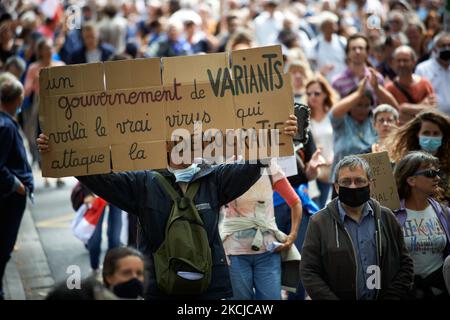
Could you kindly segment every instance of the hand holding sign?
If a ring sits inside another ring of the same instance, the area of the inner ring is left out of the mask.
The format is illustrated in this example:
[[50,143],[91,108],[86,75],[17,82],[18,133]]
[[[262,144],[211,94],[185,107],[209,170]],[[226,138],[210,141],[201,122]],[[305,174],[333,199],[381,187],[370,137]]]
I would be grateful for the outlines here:
[[288,75],[283,73],[283,60],[280,45],[231,52],[231,58],[228,53],[167,58],[158,58],[75,65],[42,69],[40,75],[40,123],[45,136],[39,137],[42,155],[43,175],[54,177],[149,169],[167,167],[166,142],[173,141],[184,150],[183,154],[199,152],[193,158],[203,158],[237,149],[246,160],[254,160],[277,156],[288,156],[293,154],[292,137],[297,131],[297,126],[292,119],[286,123],[286,118],[293,113],[293,98]]

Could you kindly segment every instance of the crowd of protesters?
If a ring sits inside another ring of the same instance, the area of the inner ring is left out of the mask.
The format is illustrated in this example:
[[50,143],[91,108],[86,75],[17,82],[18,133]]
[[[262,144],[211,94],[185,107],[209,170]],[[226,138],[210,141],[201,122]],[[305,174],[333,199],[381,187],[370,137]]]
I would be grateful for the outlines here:
[[[205,185],[216,178],[224,179],[224,183],[202,194],[202,200],[210,201],[216,215],[222,207],[222,240],[216,235],[212,238],[214,271],[211,287],[201,298],[281,299],[281,260],[278,252],[295,247],[302,252],[301,274],[296,293],[289,292],[288,299],[404,299],[448,299],[450,279],[450,110],[450,32],[444,28],[444,5],[442,0],[315,0],[248,0],[210,1],[206,0],[88,1],[25,1],[0,3],[0,202],[8,213],[0,216],[0,226],[9,232],[0,232],[0,280],[9,259],[17,234],[27,195],[32,199],[33,179],[26,157],[22,136],[27,140],[34,167],[40,163],[36,139],[41,131],[38,120],[39,104],[39,69],[53,66],[150,57],[165,57],[229,51],[276,44],[281,44],[286,70],[291,76],[295,102],[307,104],[312,112],[307,142],[294,139],[298,174],[288,177],[276,167],[269,176],[259,177],[252,166],[202,168],[195,166],[169,168],[164,176],[174,187],[202,177]],[[136,269],[141,269],[139,262],[151,254],[162,240],[162,218],[151,224],[139,198],[140,190],[154,190],[146,182],[152,175],[125,174],[79,177],[80,181],[110,203],[110,213],[121,209],[130,213],[130,231],[138,224],[149,238],[141,238],[138,246],[131,231],[128,244],[138,247],[144,254],[130,250],[108,255],[118,260],[131,255]],[[373,178],[367,163],[354,155],[388,151],[402,205],[393,213],[370,197]],[[141,297],[160,297],[151,263],[146,263],[144,274],[123,279],[136,289]],[[102,218],[89,245],[93,271],[98,269]],[[380,288],[366,286],[371,274],[366,271],[371,265],[381,268]],[[103,272],[106,287],[117,293],[114,272],[117,264],[107,270],[104,261]],[[241,219],[256,215],[261,213],[264,226],[243,224]],[[160,210],[170,211],[168,198],[155,191],[152,201],[165,201]],[[282,231],[284,244],[272,251],[267,244],[278,240],[278,231]],[[48,149],[45,133],[37,140],[42,152]],[[263,237],[258,250],[252,249],[256,235]],[[113,248],[120,245],[117,235],[111,234]],[[217,227],[207,219],[208,228],[214,233]],[[58,188],[64,185],[62,180],[56,180]],[[145,291],[139,283],[145,280]],[[120,229],[111,227],[113,234]]]

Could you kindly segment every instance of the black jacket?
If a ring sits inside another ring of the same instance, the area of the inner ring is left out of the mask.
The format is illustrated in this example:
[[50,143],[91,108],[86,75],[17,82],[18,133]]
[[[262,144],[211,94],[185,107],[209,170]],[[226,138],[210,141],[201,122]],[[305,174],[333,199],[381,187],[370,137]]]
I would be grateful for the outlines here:
[[[352,242],[339,217],[337,197],[327,206],[312,217],[309,223],[301,254],[302,258],[301,265],[301,278],[306,290],[313,300],[348,299],[355,300],[357,295],[356,270],[356,264]],[[413,282],[413,262],[406,248],[401,227],[392,212],[388,208],[382,207],[376,200],[370,199],[370,205],[375,211],[376,230],[381,236],[381,245],[378,237],[376,237],[377,259],[381,272],[381,287],[377,294],[377,299],[406,299]]]
[[[70,60],[71,65],[72,64],[78,64],[87,63],[86,51],[86,47],[84,46],[72,53]],[[114,52],[114,48],[110,46],[102,44],[99,44],[98,48],[101,52],[101,61],[107,61]]]
[[11,194],[14,186],[16,178],[26,187],[28,193],[32,193],[34,189],[34,182],[31,168],[28,162],[22,138],[19,132],[19,125],[12,117],[5,113],[0,111],[0,198],[5,197]]
[[[139,241],[139,248],[147,258],[146,265],[146,298],[168,298],[157,287],[152,256],[162,243],[164,239],[166,225],[172,206],[172,201],[158,182],[153,171],[129,172],[77,177],[84,184],[95,193],[107,201],[127,212],[137,216],[141,227],[141,233]],[[219,299],[233,296],[225,254],[218,230],[219,208],[243,194],[259,179],[262,165],[238,164],[213,166],[201,165],[201,170],[194,176],[192,181],[201,180],[201,185],[194,199],[196,205],[203,204],[199,208],[199,212],[204,222],[207,233],[210,240],[213,263],[211,283],[209,288],[204,294],[193,298],[206,299]],[[160,172],[174,187],[178,192],[182,192],[173,175],[167,170],[161,170]]]

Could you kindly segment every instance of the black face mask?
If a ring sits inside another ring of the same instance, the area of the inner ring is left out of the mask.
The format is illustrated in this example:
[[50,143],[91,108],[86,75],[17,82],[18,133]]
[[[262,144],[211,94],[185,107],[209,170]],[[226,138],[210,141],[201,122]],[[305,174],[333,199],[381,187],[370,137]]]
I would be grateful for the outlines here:
[[117,297],[127,299],[135,299],[143,296],[143,283],[139,280],[136,278],[134,278],[126,282],[115,285],[112,289],[113,292]]
[[350,207],[359,207],[370,199],[370,189],[369,184],[368,186],[359,188],[350,188],[339,186],[339,192],[338,196],[340,201]]
[[443,49],[438,52],[439,56],[440,59],[446,61],[450,60],[450,49]]

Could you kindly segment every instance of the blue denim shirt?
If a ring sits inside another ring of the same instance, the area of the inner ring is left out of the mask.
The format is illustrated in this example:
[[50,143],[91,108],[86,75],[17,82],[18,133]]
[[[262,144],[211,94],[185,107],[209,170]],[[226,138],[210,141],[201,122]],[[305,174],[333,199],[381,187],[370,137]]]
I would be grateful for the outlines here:
[[368,278],[371,274],[367,274],[367,268],[372,265],[377,265],[376,234],[374,211],[373,210],[368,203],[364,205],[360,222],[358,223],[348,216],[342,206],[340,201],[338,201],[338,206],[340,218],[349,234],[353,243],[356,254],[356,258],[358,274],[357,276],[358,300],[370,300],[375,299],[376,293],[375,289],[369,289],[366,284]]

